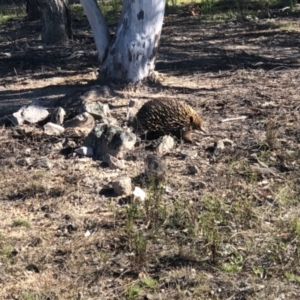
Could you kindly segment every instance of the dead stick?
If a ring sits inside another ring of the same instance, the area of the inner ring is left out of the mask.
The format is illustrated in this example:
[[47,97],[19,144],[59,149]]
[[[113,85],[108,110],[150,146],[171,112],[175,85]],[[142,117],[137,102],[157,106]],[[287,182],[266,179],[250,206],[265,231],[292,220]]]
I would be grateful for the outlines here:
[[248,117],[246,116],[239,116],[241,117],[229,118],[221,120],[222,123],[227,122],[239,120],[244,120]]

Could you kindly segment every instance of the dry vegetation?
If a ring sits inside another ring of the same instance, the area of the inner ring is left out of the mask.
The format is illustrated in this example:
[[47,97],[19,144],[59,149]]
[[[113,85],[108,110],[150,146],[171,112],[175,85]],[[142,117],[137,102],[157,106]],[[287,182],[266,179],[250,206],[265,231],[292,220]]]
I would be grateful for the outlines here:
[[[213,299],[300,299],[300,101],[300,46],[299,13],[275,10],[270,17],[259,16],[246,21],[233,17],[212,21],[202,21],[201,17],[166,15],[157,70],[164,75],[160,83],[138,87],[134,90],[118,90],[118,97],[111,104],[114,115],[121,124],[125,116],[121,103],[132,97],[142,100],[160,97],[174,97],[186,101],[203,115],[209,135],[195,135],[195,142],[191,145],[179,142],[173,152],[166,156],[167,177],[163,185],[147,182],[143,176],[143,154],[148,151],[141,147],[131,154],[123,171],[109,169],[99,161],[60,154],[54,147],[61,139],[46,138],[37,128],[25,130],[2,127],[0,137],[0,294],[0,299]],[[11,111],[39,96],[46,105],[95,83],[97,63],[92,37],[86,20],[74,19],[75,37],[71,48],[40,47],[40,23],[15,19],[1,25],[0,58],[0,106],[3,111]],[[147,191],[148,200],[142,203],[114,196],[111,192],[110,181],[120,174],[130,175],[136,185]],[[25,39],[30,47],[24,52],[16,49],[10,38],[20,45]],[[68,58],[73,51],[86,50],[82,57]],[[194,175],[190,173],[189,166],[197,166],[199,171]],[[224,149],[214,146],[219,140],[224,140]],[[244,119],[221,122],[227,119],[245,116]],[[47,159],[51,165],[38,163],[40,159]],[[30,161],[29,166],[24,166],[24,158]]]

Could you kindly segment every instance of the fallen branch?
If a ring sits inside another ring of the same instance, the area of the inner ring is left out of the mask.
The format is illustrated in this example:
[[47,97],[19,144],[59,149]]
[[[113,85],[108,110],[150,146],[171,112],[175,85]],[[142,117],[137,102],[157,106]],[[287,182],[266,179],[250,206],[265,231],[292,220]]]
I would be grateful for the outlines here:
[[248,117],[246,116],[239,116],[241,117],[230,118],[224,119],[221,121],[222,123],[227,122],[239,120],[244,120]]

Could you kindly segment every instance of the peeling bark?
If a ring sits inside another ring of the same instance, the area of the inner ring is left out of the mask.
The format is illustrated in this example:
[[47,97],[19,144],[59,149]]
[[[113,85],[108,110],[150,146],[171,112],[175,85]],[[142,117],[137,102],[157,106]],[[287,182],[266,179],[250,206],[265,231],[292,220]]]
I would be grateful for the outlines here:
[[67,44],[70,38],[72,40],[71,16],[68,0],[38,0],[41,12],[42,30],[42,41],[48,44],[54,44],[58,43],[63,44]]
[[158,50],[165,8],[165,0],[147,0],[141,1],[123,0],[123,8],[116,33],[116,37],[109,50],[108,55],[102,67],[102,76],[105,78],[119,79],[125,81],[137,82],[151,75],[155,68],[155,63]]

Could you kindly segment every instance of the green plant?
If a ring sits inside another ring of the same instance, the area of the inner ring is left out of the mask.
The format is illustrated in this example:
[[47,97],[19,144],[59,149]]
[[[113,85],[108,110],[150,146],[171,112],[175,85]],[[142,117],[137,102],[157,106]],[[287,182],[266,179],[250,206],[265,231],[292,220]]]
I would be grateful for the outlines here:
[[13,259],[14,255],[13,256],[12,249],[9,247],[8,246],[4,247],[4,248],[0,250],[0,253],[4,262],[13,263]]
[[17,219],[13,221],[12,226],[15,227],[23,227],[30,228],[31,226],[29,222],[25,220],[19,219]]
[[219,230],[219,226],[223,224],[224,225],[227,223],[226,214],[223,214],[221,200],[216,197],[208,195],[203,198],[204,206],[204,211],[200,214],[199,219],[199,228],[201,231],[207,245],[207,247],[210,251],[212,255],[213,260],[216,261],[218,256],[220,246],[222,238],[221,239],[221,234]]
[[127,288],[127,295],[129,299],[136,299],[139,295],[141,291],[141,289],[139,285],[132,285]]
[[38,298],[30,292],[29,291],[25,291],[22,296],[22,300],[35,300]]

